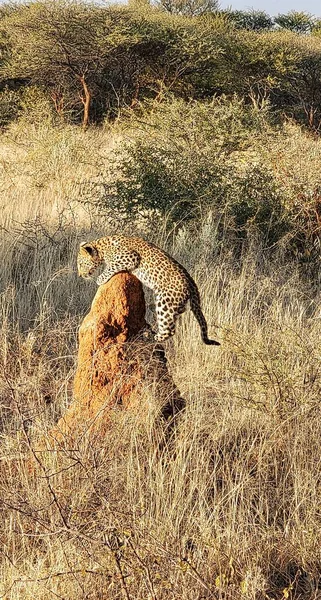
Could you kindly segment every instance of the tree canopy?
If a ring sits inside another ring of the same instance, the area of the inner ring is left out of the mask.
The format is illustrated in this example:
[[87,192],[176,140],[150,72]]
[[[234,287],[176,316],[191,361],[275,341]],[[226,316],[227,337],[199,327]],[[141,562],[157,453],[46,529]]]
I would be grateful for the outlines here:
[[[320,78],[321,50],[320,30],[317,19],[306,13],[293,12],[272,19],[263,11],[219,11],[216,2],[206,5],[207,0],[197,0],[193,5],[185,0],[168,0],[172,5],[151,6],[148,2],[132,2],[128,5],[110,5],[62,0],[43,0],[29,3],[2,5],[0,12],[0,110],[8,115],[16,114],[24,94],[29,88],[36,88],[50,103],[54,114],[64,121],[81,122],[85,128],[91,123],[98,123],[107,118],[115,118],[124,109],[134,109],[146,101],[160,102],[168,92],[186,100],[192,98],[199,99],[223,95],[236,95],[260,108],[267,102],[276,110],[299,120],[316,131],[321,123],[320,99],[321,95],[321,82]],[[7,89],[11,94],[9,104],[16,109],[8,111]]]

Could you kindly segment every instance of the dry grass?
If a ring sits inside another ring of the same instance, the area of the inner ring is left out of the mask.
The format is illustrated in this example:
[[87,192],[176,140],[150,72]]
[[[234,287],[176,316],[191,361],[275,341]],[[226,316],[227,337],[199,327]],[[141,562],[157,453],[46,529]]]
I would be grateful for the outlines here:
[[[30,468],[30,446],[35,448],[37,438],[47,433],[70,401],[75,362],[77,326],[96,288],[79,283],[73,270],[78,237],[91,226],[85,217],[65,210],[74,191],[66,183],[69,172],[84,173],[83,158],[88,155],[87,139],[77,132],[75,146],[84,145],[83,157],[47,172],[48,181],[40,189],[26,170],[7,188],[2,216],[1,253],[3,260],[0,274],[2,327],[0,350],[1,435],[0,476],[1,535],[0,597],[7,600],[92,599],[168,600],[301,598],[307,600],[321,598],[320,583],[321,554],[320,361],[321,299],[301,284],[297,267],[266,266],[264,258],[250,254],[238,268],[227,255],[212,263],[198,259],[193,272],[200,283],[211,334],[223,341],[220,349],[207,348],[201,344],[198,328],[191,315],[183,315],[175,338],[167,347],[173,376],[188,404],[172,443],[160,446],[163,434],[152,409],[146,421],[124,413],[114,415],[114,426],[104,444],[86,444],[86,440],[60,455],[40,456],[44,470]],[[15,166],[36,166],[12,141],[1,181],[9,183],[5,172],[16,173]],[[189,266],[195,261],[193,247],[189,253],[182,235],[173,251]],[[207,231],[200,232],[200,245]],[[98,145],[106,143],[102,133]]]

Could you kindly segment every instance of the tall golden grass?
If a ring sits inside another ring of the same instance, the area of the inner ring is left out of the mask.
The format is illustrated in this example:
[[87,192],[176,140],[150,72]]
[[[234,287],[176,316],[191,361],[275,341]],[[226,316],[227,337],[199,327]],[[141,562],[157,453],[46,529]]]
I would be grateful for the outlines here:
[[[167,444],[151,403],[145,420],[125,413],[115,414],[112,430],[103,442],[89,444],[84,440],[59,455],[37,455],[36,439],[45,435],[70,403],[75,365],[78,324],[88,308],[96,287],[78,281],[75,271],[75,257],[80,236],[102,234],[102,225],[76,203],[78,183],[96,175],[95,154],[112,152],[114,141],[110,132],[92,130],[86,134],[73,130],[29,130],[28,134],[12,129],[2,138],[0,179],[3,193],[0,242],[2,261],[0,276],[1,285],[0,406],[1,423],[0,488],[1,523],[0,597],[7,600],[92,599],[168,600],[301,598],[308,600],[320,598],[321,537],[320,364],[321,303],[319,294],[302,283],[298,265],[269,264],[264,256],[250,250],[236,266],[227,252],[211,262],[197,250],[209,234],[206,222],[193,245],[181,232],[172,250],[192,271],[199,283],[211,336],[221,339],[220,349],[207,348],[201,343],[199,329],[191,314],[182,315],[175,338],[166,344],[171,371],[188,405],[173,438]],[[42,471],[30,469],[30,449],[41,462]]]

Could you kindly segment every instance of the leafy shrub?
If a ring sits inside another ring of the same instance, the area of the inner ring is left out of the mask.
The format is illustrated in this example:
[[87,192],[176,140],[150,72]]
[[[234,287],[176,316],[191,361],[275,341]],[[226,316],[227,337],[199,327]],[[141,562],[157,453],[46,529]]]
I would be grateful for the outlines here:
[[53,123],[56,116],[53,109],[53,104],[50,100],[45,90],[37,86],[29,86],[22,91],[20,101],[20,119],[26,122],[37,125],[43,124],[45,122],[49,125]]
[[264,11],[252,9],[248,11],[234,10],[235,11],[229,10],[225,11],[228,17],[235,25],[239,29],[246,29],[252,31],[259,31],[272,29],[273,25],[273,21],[271,17]]
[[179,100],[163,104],[156,112],[146,115],[135,123],[136,133],[134,138],[120,149],[117,163],[112,166],[112,183],[107,185],[98,200],[100,206],[118,210],[120,215],[132,218],[138,214],[162,222],[166,221],[168,226],[176,228],[183,223],[192,220],[200,220],[210,210],[221,224],[219,238],[223,239],[227,234],[235,239],[245,239],[256,232],[268,245],[277,241],[286,229],[283,213],[282,199],[278,191],[273,173],[256,153],[250,151],[253,139],[268,131],[264,116],[235,98],[231,101],[215,99],[210,103],[185,103]]
[[19,94],[17,91],[6,88],[0,92],[0,127],[4,127],[12,121],[17,118],[20,110],[20,99]]
[[52,103],[47,96],[46,91],[36,86],[30,86],[17,89],[10,89],[6,87],[0,93],[0,127],[8,126],[13,121],[18,120],[33,124],[41,124],[44,122],[53,123],[55,116]]

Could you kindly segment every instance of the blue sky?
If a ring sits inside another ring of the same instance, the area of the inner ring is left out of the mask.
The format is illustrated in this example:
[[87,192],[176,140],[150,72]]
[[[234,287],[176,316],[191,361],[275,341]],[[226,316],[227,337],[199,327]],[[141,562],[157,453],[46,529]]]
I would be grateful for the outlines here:
[[292,10],[308,12],[313,15],[321,17],[321,8],[320,1],[316,0],[253,0],[250,2],[247,0],[220,0],[220,7],[223,8],[231,7],[238,10],[246,10],[254,8],[256,10],[265,10],[269,15],[274,16],[280,13],[286,13]]
[[[220,8],[229,8],[240,10],[248,10],[253,9],[266,11],[269,15],[274,16],[280,13],[286,13],[292,10],[307,12],[318,17],[321,17],[321,7],[320,0],[219,0],[219,4]],[[0,0],[0,4],[6,3],[6,0]],[[117,0],[122,2],[125,0]]]

